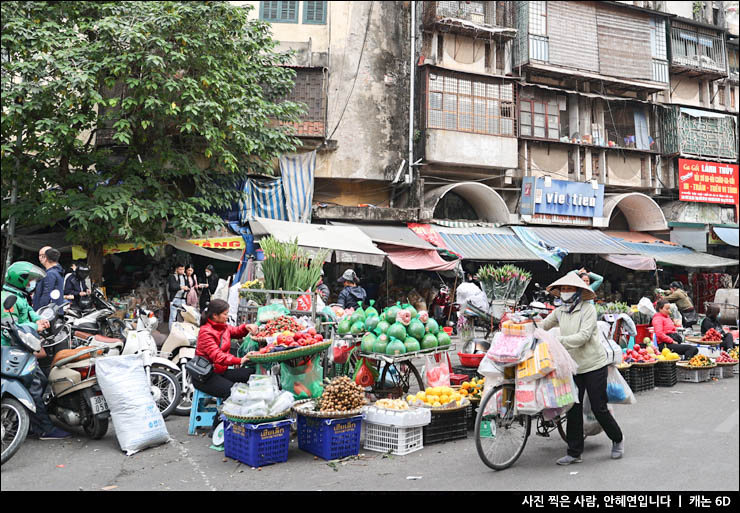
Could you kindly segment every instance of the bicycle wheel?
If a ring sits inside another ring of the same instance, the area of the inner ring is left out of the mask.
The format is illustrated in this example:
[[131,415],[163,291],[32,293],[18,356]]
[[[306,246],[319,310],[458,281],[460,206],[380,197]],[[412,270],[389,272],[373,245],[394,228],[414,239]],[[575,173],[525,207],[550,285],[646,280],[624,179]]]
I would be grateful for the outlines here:
[[566,435],[567,431],[566,429],[567,417],[564,415],[557,417],[554,421],[556,425],[558,431],[563,441],[567,443],[567,437]]
[[[476,448],[483,463],[494,470],[504,470],[513,464],[521,454],[526,444],[530,431],[531,417],[527,415],[515,414],[515,388],[513,384],[505,384],[494,388],[483,399],[479,407],[475,425],[475,436]],[[501,390],[501,404],[497,405],[496,395]]]
[[[412,384],[412,377],[416,381],[419,391],[424,391],[424,386],[423,379],[416,368],[411,361],[404,361],[398,364],[385,364],[381,373],[377,389],[379,393],[387,393],[389,397],[395,398],[396,394],[399,398],[410,391]],[[389,377],[390,386],[386,382],[386,377]],[[396,372],[390,372],[390,368],[395,368]]]

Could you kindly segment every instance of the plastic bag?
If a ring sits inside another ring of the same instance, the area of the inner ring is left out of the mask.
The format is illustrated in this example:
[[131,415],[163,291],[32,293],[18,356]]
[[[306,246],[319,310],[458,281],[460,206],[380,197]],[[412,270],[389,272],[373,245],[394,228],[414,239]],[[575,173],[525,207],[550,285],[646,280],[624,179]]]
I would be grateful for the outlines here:
[[143,449],[168,442],[170,438],[162,416],[153,398],[143,365],[143,357],[139,355],[127,355],[125,356],[110,356],[96,360],[96,374],[102,391],[109,407],[117,439],[122,450],[131,455]]
[[529,357],[517,364],[516,374],[517,380],[528,381],[534,381],[542,378],[554,370],[549,351],[549,344],[545,341],[541,341],[535,348]]
[[309,360],[307,364],[295,367],[288,366],[285,362],[281,363],[280,380],[281,389],[292,392],[296,400],[318,397],[323,393],[323,388],[321,384],[323,379],[323,370],[320,361],[320,355],[317,354]]
[[[603,429],[596,418],[592,410],[588,394],[584,394],[583,411],[584,420],[583,423],[583,430],[584,436],[593,436],[597,435],[603,431]],[[614,416],[614,412],[611,406],[607,406],[610,413]]]
[[644,315],[651,317],[655,315],[656,313],[655,309],[652,302],[649,298],[643,297],[638,303],[638,311]]
[[516,412],[524,414],[534,414],[540,411],[540,407],[537,403],[536,393],[537,387],[537,382],[516,380]]
[[263,307],[259,308],[257,314],[257,320],[259,324],[264,324],[268,322],[281,316],[290,314],[290,310],[279,304],[273,304]]
[[287,391],[282,391],[269,405],[269,415],[275,415],[283,412],[291,408],[295,402],[294,397],[292,393]]
[[541,329],[536,329],[534,336],[539,340],[547,342],[552,362],[555,368],[556,375],[563,378],[576,374],[578,366],[565,348],[558,340],[552,331],[545,331]]
[[636,404],[636,399],[630,387],[618,369],[614,366],[608,367],[607,390],[608,403],[617,404]]
[[506,335],[501,332],[497,332],[492,343],[486,355],[496,362],[503,363],[515,363],[521,361],[524,355],[523,354],[529,347],[534,339],[530,336],[518,336]]
[[551,374],[537,381],[537,400],[542,409],[547,409],[568,408],[577,401],[578,391],[573,380],[572,376],[561,377],[554,373]]
[[487,356],[482,359],[477,371],[486,378],[486,387],[491,386],[497,386],[503,383],[504,379],[504,367],[498,364]]
[[342,364],[346,363],[351,351],[354,346],[350,341],[340,338],[335,338],[329,351],[328,356],[330,363]]
[[426,355],[425,373],[424,380],[427,386],[430,387],[450,386],[450,374],[448,365],[446,359],[443,359],[439,362],[435,361],[434,357],[430,355]]
[[610,338],[611,325],[603,321],[598,321],[597,323],[599,335],[599,340],[605,352],[608,365],[613,365],[621,363],[623,354],[620,346]]
[[238,405],[242,405],[250,400],[249,390],[249,386],[244,383],[236,383],[232,386],[230,395],[228,401],[234,404]]

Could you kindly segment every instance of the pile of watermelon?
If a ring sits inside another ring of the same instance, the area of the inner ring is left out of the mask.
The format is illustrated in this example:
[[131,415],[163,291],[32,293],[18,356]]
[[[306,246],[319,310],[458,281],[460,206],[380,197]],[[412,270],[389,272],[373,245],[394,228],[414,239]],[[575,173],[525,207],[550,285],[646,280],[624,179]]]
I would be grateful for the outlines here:
[[361,342],[361,351],[367,353],[378,353],[394,355],[446,346],[450,345],[451,341],[450,336],[440,328],[435,320],[429,317],[428,312],[424,311],[418,311],[409,304],[401,305],[400,302],[379,312],[373,307],[374,301],[370,299],[370,306],[366,309],[362,309],[362,303],[349,319],[345,318],[338,323],[338,335],[343,336],[349,334],[362,337]]

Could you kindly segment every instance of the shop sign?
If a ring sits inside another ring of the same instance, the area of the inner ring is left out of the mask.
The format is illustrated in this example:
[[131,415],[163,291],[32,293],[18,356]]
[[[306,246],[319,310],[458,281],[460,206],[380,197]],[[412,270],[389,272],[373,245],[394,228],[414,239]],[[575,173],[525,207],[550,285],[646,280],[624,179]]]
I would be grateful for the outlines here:
[[560,180],[552,180],[541,177],[523,177],[520,214],[532,217],[531,222],[541,222],[547,224],[591,224],[593,218],[599,218],[603,216],[604,191],[604,184],[597,184],[595,189],[592,183],[573,182]]
[[735,164],[708,162],[686,159],[679,159],[679,199],[682,201],[727,204],[738,204],[738,188],[740,184],[739,175],[739,166]]
[[708,233],[708,244],[713,245],[727,245],[721,238],[717,236],[713,229],[710,229]]
[[188,239],[188,242],[207,249],[217,249],[240,250],[245,248],[245,244],[244,239],[240,236],[233,237],[225,237],[206,239]]

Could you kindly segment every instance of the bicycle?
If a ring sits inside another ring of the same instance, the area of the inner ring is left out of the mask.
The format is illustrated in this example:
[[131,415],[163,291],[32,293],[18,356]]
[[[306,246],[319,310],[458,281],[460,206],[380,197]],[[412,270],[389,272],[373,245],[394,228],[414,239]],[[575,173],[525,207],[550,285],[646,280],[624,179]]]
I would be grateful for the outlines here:
[[[557,430],[563,441],[567,442],[566,431],[566,417],[558,416],[551,420],[546,420],[541,412],[534,414],[522,414],[516,413],[515,400],[515,392],[514,367],[506,367],[504,374],[505,378],[503,383],[493,388],[481,401],[476,419],[474,435],[479,456],[485,465],[495,470],[503,470],[511,466],[520,456],[531,433],[532,420],[536,422],[537,436],[549,437],[552,432]],[[488,405],[493,399],[501,400],[500,404],[494,404],[492,410]],[[502,395],[497,395],[500,390]]]

